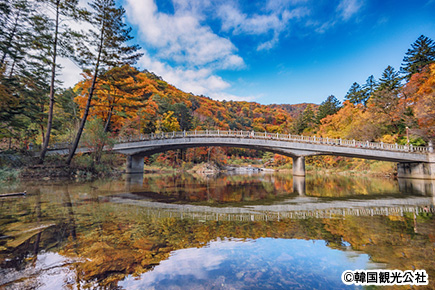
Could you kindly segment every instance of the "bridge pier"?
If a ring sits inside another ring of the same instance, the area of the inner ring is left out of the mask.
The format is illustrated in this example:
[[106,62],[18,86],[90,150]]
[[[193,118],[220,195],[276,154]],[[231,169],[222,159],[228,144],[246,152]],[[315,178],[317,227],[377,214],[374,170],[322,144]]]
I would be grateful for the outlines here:
[[435,162],[426,163],[418,162],[410,162],[404,163],[398,163],[397,168],[398,179],[399,178],[423,179],[435,179]]
[[293,161],[293,176],[305,176],[305,157],[303,156],[295,156],[297,157],[292,157]]
[[144,169],[144,156],[142,155],[127,155],[126,168],[126,173],[129,174],[142,175],[143,177]]

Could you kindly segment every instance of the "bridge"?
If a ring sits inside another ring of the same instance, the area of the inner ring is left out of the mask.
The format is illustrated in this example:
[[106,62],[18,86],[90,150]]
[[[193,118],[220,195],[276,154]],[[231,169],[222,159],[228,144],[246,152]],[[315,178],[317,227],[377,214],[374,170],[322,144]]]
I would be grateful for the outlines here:
[[[380,142],[361,141],[340,139],[324,138],[313,136],[306,136],[274,133],[247,131],[223,130],[207,130],[201,131],[168,132],[157,134],[145,134],[123,138],[119,138],[111,151],[127,155],[126,173],[143,174],[144,166],[144,157],[169,150],[211,146],[246,148],[267,151],[287,156],[293,158],[293,176],[305,176],[305,156],[330,155],[394,162],[398,163],[398,176],[404,178],[435,179],[435,156],[432,143],[427,147],[408,145],[391,144]],[[69,150],[67,146],[53,145],[48,154],[68,154]],[[89,149],[81,146],[76,152],[87,153]]]

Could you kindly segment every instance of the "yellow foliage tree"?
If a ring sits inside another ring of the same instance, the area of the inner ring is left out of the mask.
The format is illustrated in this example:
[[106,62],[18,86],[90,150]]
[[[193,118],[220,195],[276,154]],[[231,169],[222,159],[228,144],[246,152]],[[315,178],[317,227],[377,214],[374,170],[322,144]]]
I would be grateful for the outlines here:
[[180,131],[180,126],[178,120],[173,116],[174,112],[173,111],[169,111],[165,113],[164,113],[161,119],[156,121],[156,133]]

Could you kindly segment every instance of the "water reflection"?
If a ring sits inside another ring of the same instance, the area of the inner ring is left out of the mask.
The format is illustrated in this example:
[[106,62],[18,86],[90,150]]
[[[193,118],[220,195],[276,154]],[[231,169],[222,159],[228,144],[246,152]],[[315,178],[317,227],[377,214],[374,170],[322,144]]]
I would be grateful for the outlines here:
[[425,269],[429,275],[430,285],[418,289],[430,289],[434,287],[431,277],[435,277],[434,253],[435,221],[433,214],[434,198],[426,193],[402,191],[397,182],[386,180],[314,176],[306,177],[306,196],[293,191],[295,182],[287,175],[220,176],[215,179],[202,179],[189,175],[145,176],[143,184],[118,180],[111,180],[80,184],[70,184],[65,182],[45,183],[22,183],[16,187],[29,192],[27,198],[0,199],[0,287],[16,289],[24,288],[65,289],[89,288],[162,289],[242,289],[267,288],[276,289],[303,288],[342,289],[340,277],[343,268],[350,269],[384,268],[405,270]]
[[162,262],[151,271],[143,274],[138,278],[130,276],[118,284],[125,289],[179,289],[179,285],[184,285],[185,289],[270,289],[272,280],[274,289],[348,289],[338,278],[345,269],[358,269],[383,268],[384,265],[371,262],[368,255],[350,251],[331,250],[323,241],[311,241],[288,239],[259,238],[255,240],[224,240],[212,241],[202,248],[192,248],[174,251],[168,259]]
[[214,204],[237,205],[253,203],[260,200],[260,204],[281,202],[287,198],[294,198],[301,196],[324,198],[362,199],[366,198],[371,199],[375,198],[396,197],[400,198],[417,195],[424,196],[435,196],[435,181],[408,179],[399,179],[398,181],[382,178],[318,175],[308,175],[307,177],[293,176],[289,174],[256,174],[225,175],[213,176],[213,178],[186,174],[172,174],[162,175],[154,174],[146,175],[142,183],[129,177],[125,179],[125,189],[143,199],[150,198],[158,201],[183,203],[192,203],[213,205]]
[[435,180],[414,179],[410,179],[400,178],[402,179],[398,179],[398,183],[400,191],[403,192],[413,193],[421,195],[425,195],[434,196],[435,198]]
[[128,190],[130,190],[131,187],[142,186],[144,181],[143,174],[125,174],[126,188]]
[[299,195],[303,196],[307,193],[305,192],[306,188],[306,178],[303,176],[293,176],[293,190],[294,192],[299,194]]

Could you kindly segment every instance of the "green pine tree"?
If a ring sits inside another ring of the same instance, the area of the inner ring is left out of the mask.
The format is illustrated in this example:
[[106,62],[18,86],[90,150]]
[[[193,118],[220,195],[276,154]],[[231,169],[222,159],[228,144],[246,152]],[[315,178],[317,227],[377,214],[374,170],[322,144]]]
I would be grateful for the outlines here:
[[435,42],[431,39],[423,35],[422,35],[411,45],[411,49],[408,49],[403,60],[401,71],[405,76],[409,80],[414,73],[421,72],[422,68],[428,64],[435,61]]
[[317,123],[321,123],[319,121],[327,116],[332,115],[339,111],[341,107],[341,103],[335,96],[331,95],[326,99],[326,100],[322,102],[318,109],[317,116],[316,114],[316,119]]
[[373,75],[372,75],[367,78],[366,82],[363,86],[363,92],[364,96],[363,101],[362,99],[364,105],[366,106],[368,101],[373,95],[374,91],[375,92],[377,85],[377,83]]
[[378,84],[376,88],[376,91],[387,91],[391,92],[401,88],[401,83],[402,79],[399,74],[393,67],[389,66],[384,70],[384,71],[381,78],[379,80]]
[[345,100],[349,100],[352,103],[356,105],[357,104],[364,103],[365,97],[364,92],[360,85],[356,82],[354,82],[347,93],[345,97]]

